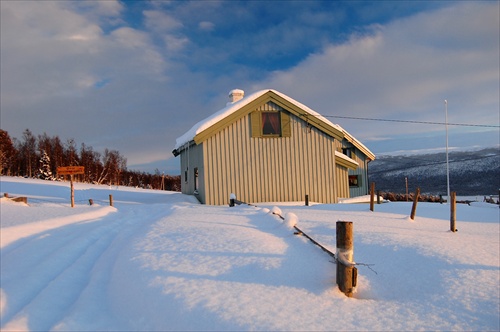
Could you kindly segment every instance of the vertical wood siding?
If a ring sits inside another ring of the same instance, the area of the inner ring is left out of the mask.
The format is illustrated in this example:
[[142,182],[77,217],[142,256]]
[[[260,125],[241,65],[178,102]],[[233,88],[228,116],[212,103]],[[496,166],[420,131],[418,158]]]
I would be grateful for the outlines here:
[[[267,138],[251,138],[250,114],[234,122],[223,130],[210,137],[202,143],[204,163],[205,203],[215,205],[228,204],[230,193],[235,193],[239,200],[247,202],[303,201],[307,193],[311,202],[336,203],[338,197],[348,197],[349,193],[347,177],[347,169],[340,170],[335,167],[335,150],[338,144],[329,136],[314,128],[309,128],[304,120],[292,115],[290,116],[291,126],[291,137]],[[268,103],[259,107],[259,111],[282,110],[278,105]],[[344,184],[341,190],[335,189],[335,182]],[[200,184],[202,179],[200,174]]]
[[363,153],[357,149],[355,149],[355,153],[352,154],[351,158],[360,164],[356,170],[349,170],[349,175],[360,175],[361,183],[359,187],[350,187],[350,193],[351,197],[361,196],[369,193],[368,174],[368,163]]
[[[203,203],[205,202],[205,182],[206,174],[204,171],[205,168],[203,162],[203,150],[202,146],[192,145],[184,151],[180,156],[181,158],[181,191],[183,194],[187,194],[191,195],[195,194],[195,182],[194,169],[198,167],[198,175],[199,179],[198,183],[199,185],[197,198]],[[187,170],[188,178],[185,182],[185,173]]]
[[350,197],[350,193],[348,179],[348,171],[346,167],[339,165],[337,165],[336,170],[336,179],[338,184],[337,187],[338,192],[337,193],[339,198],[348,198]]

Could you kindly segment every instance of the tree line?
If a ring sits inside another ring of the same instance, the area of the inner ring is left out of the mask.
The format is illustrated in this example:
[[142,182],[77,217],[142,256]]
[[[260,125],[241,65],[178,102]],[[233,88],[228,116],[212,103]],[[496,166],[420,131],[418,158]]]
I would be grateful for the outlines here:
[[75,180],[86,183],[129,186],[148,189],[160,189],[172,191],[181,191],[180,176],[161,175],[159,169],[155,170],[154,174],[127,169],[127,159],[116,150],[105,149],[102,154],[83,142],[78,149],[75,139],[69,139],[64,142],[57,136],[50,136],[45,133],[36,137],[28,128],[23,133],[21,139],[11,138],[7,131],[0,129],[0,175],[18,176],[48,180],[61,180],[61,176],[57,177],[57,167],[66,166],[84,166],[85,174],[75,176]]

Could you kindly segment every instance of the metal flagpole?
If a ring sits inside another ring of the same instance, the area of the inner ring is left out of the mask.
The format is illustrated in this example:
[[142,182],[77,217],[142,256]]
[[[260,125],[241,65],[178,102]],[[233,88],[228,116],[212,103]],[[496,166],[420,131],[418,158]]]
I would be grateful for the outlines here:
[[445,104],[445,116],[446,136],[446,158],[447,178],[447,201],[449,204],[450,200],[450,188],[449,171],[449,167],[448,148],[448,117],[447,112],[448,114],[447,100],[444,100]]

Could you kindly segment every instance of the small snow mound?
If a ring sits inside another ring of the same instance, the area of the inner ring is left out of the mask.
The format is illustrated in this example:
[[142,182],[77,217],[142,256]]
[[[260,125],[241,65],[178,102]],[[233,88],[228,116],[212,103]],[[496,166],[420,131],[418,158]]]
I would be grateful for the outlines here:
[[271,210],[271,211],[273,214],[282,215],[282,212],[280,208],[276,206],[274,206]]
[[262,208],[261,211],[266,214],[270,213],[272,211],[268,208]]
[[284,224],[289,228],[293,228],[297,223],[298,221],[298,217],[293,213],[287,213],[285,216]]

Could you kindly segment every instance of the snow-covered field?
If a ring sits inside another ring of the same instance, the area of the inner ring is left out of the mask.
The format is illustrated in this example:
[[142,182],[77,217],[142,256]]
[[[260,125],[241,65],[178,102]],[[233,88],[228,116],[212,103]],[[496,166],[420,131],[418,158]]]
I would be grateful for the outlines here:
[[[375,206],[375,212],[370,212],[368,204],[348,204],[301,206],[290,204],[279,205],[283,214],[294,213],[298,218],[297,226],[325,246],[335,251],[335,221],[354,221],[354,260],[359,263],[372,264],[373,271],[362,265],[358,265],[358,286],[353,298],[345,297],[335,286],[335,266],[328,255],[269,212],[273,205],[227,207],[198,205],[192,197],[176,193],[75,183],[76,208],[71,208],[69,202],[69,183],[1,177],[1,194],[7,192],[11,196],[28,196],[28,205],[1,198],[1,281],[0,306],[2,330],[122,330],[413,330],[500,330],[500,250],[499,207],[488,203],[475,203],[457,206],[457,233],[449,232],[449,205],[418,203],[416,221],[410,221],[411,203],[388,203]],[[108,205],[108,194],[113,194],[114,208]],[[87,199],[93,199],[95,204],[90,206]]]

